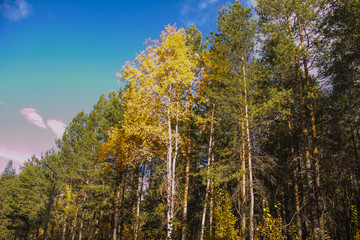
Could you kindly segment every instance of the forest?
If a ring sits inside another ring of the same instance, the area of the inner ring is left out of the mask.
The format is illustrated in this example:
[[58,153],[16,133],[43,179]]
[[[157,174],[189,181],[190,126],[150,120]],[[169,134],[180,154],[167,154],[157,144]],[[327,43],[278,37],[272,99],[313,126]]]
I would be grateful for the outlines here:
[[[80,111],[67,127],[62,138],[56,141],[56,149],[49,149],[39,158],[34,156],[26,161],[20,173],[16,173],[10,160],[0,179],[0,239],[7,239],[123,239],[251,239],[360,239],[360,132],[360,0],[258,0],[255,8],[244,7],[237,1],[218,10],[217,29],[206,37],[193,25],[184,29],[168,24],[157,40],[147,40],[144,50],[136,55],[135,59],[126,63],[117,75],[122,87],[106,95],[102,95],[89,113]],[[49,204],[51,209],[47,224]]]

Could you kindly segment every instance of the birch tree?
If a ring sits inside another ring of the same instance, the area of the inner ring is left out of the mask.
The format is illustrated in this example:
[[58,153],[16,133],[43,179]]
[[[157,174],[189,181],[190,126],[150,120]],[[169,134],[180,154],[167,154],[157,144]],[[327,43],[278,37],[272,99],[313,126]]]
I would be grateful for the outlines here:
[[176,185],[176,166],[179,150],[184,144],[183,138],[179,132],[179,124],[188,117],[187,110],[187,104],[188,100],[184,98],[189,90],[189,86],[193,85],[196,79],[195,71],[197,66],[196,56],[190,47],[186,45],[187,39],[184,29],[177,30],[177,27],[168,25],[160,36],[160,41],[152,41],[153,45],[149,45],[145,51],[138,55],[135,62],[127,64],[119,75],[123,80],[127,82],[127,88],[124,94],[124,108],[126,109],[124,119],[124,132],[130,135],[135,135],[140,140],[141,144],[145,144],[153,148],[143,148],[142,150],[161,157],[165,162],[166,173],[167,231],[167,238],[171,239],[173,234],[175,217]]

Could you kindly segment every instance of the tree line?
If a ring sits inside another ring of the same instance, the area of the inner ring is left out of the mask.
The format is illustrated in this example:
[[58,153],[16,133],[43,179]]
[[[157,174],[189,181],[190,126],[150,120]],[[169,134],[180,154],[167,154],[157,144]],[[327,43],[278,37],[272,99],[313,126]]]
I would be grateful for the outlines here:
[[[211,32],[204,43],[201,32],[193,25],[183,29],[168,24],[158,40],[149,40],[144,51],[136,55],[135,60],[124,65],[118,76],[124,87],[106,97],[102,95],[90,113],[79,112],[66,129],[62,139],[57,140],[57,149],[48,150],[39,158],[33,157],[28,160],[17,175],[10,160],[0,178],[0,239],[42,239],[54,179],[57,179],[47,234],[48,239],[301,239],[360,239],[360,228],[357,210],[360,206],[359,116],[360,110],[360,1],[353,0],[258,0],[256,9],[246,8],[237,1],[218,10],[217,32]],[[44,164],[49,164],[56,175]]]

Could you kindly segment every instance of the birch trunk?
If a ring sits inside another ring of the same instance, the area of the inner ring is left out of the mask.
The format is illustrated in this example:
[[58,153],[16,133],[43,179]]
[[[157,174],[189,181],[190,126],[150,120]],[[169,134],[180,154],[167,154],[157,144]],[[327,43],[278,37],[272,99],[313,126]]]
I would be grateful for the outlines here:
[[211,123],[210,134],[209,144],[207,170],[208,177],[204,204],[203,211],[201,227],[201,233],[200,240],[203,240],[204,236],[205,229],[205,225],[207,206],[207,201],[209,192],[210,184],[210,174],[211,162],[213,151],[213,142],[214,128],[213,124],[214,120],[214,105],[213,107],[211,119]]
[[119,203],[120,199],[121,185],[121,176],[119,181],[118,179],[118,181],[116,185],[114,193],[115,197],[114,210],[114,222],[112,227],[113,239],[113,240],[117,240],[117,230],[119,214]]
[[[170,107],[169,105],[168,107],[167,119],[168,125],[168,143],[167,164],[167,239],[171,239],[173,227],[172,212],[172,199],[173,199],[171,195],[172,193],[172,133],[171,124],[170,111]],[[170,106],[170,98],[169,100],[169,104]]]
[[[209,232],[211,238],[213,235],[213,219],[214,201],[214,180],[212,179],[210,183],[210,198],[209,215],[209,226],[210,224]],[[214,154],[212,154],[212,158],[211,163],[212,165],[214,162]]]
[[77,239],[81,240],[82,238],[83,229],[84,221],[85,210],[83,210],[81,214],[81,218],[79,230],[79,238]]
[[[245,100],[246,104],[245,109],[246,115],[246,124],[247,140],[248,160],[249,175],[249,179],[250,203],[249,222],[250,240],[254,240],[254,198],[253,185],[252,166],[251,141],[250,134],[248,115],[248,110],[247,101]],[[246,100],[246,90],[245,92],[245,98]]]
[[184,197],[183,209],[182,230],[182,238],[180,239],[184,240],[186,239],[187,223],[187,209],[188,201],[189,181],[189,173],[191,153],[191,107],[189,107],[189,111],[188,128],[188,132],[187,151],[186,158],[185,177]]
[[[247,97],[247,80],[245,66],[243,65],[242,71],[243,69],[244,90],[245,115],[245,121],[247,144],[248,167],[249,177],[249,183],[250,199],[249,220],[249,234],[250,240],[254,240],[254,199],[253,186],[252,165],[251,143],[250,130],[249,122],[249,118]],[[244,57],[242,57],[243,62],[245,61]]]
[[143,183],[144,172],[145,166],[144,162],[141,167],[141,171],[139,173],[138,181],[137,198],[136,216],[135,229],[135,233],[134,240],[137,240],[139,236],[140,228],[140,210],[142,193]]
[[241,142],[242,140],[240,152],[241,164],[241,169],[242,173],[241,180],[241,204],[242,206],[239,206],[241,210],[241,234],[243,238],[245,238],[246,224],[246,211],[243,210],[243,207],[246,203],[246,166],[245,147],[245,130],[244,121],[241,121],[242,137]]
[[176,115],[175,135],[174,139],[175,141],[175,151],[172,157],[172,161],[171,180],[172,184],[171,185],[171,218],[172,222],[174,220],[175,212],[175,201],[176,191],[175,186],[176,188],[175,177],[176,163],[178,151],[179,143],[178,144],[179,138],[178,133],[179,135],[178,128],[178,112]]
[[62,232],[62,240],[65,240],[66,239],[66,235],[67,223],[68,214],[66,214],[64,220],[64,222]]
[[[72,222],[70,233],[71,233],[71,240],[74,240],[75,238],[75,228],[77,224],[78,214],[78,210],[76,207],[76,211],[75,216]],[[77,204],[76,202],[76,206],[77,208]]]
[[[77,239],[81,240],[82,238],[83,228],[84,222],[85,210],[83,209],[81,214],[81,218],[79,230],[79,238]],[[84,202],[88,201],[87,200],[87,194],[85,190],[84,197]]]
[[93,225],[95,230],[94,231],[93,238],[91,239],[98,239],[99,227],[100,216],[100,212],[99,210],[95,212],[94,225]]

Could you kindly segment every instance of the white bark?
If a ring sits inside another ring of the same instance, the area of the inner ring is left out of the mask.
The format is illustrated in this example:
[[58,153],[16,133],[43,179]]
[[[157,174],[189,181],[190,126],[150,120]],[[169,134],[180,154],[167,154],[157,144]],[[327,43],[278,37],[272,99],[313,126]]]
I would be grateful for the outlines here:
[[185,179],[184,198],[183,210],[182,233],[182,238],[180,239],[184,240],[186,239],[187,221],[187,210],[188,200],[189,180],[190,158],[191,150],[191,107],[189,107],[188,129],[187,152],[186,160],[185,175]]
[[214,120],[213,121],[214,115],[214,109],[213,107],[211,119],[210,137],[209,141],[208,160],[207,173],[208,175],[206,191],[204,205],[202,218],[201,229],[201,233],[200,240],[203,240],[204,236],[205,229],[205,225],[207,206],[207,201],[209,192],[210,184],[210,174],[211,160],[213,152],[213,138],[214,128],[213,124]]
[[171,178],[172,182],[171,187],[171,198],[172,196],[171,203],[171,209],[172,221],[174,218],[174,213],[175,205],[174,207],[175,201],[175,191],[176,193],[175,185],[176,187],[175,180],[175,173],[176,163],[178,151],[178,114],[176,117],[175,136],[175,150],[174,155],[172,158],[172,165]]
[[67,213],[64,219],[64,221],[62,233],[62,240],[65,240],[66,236],[67,222],[67,217],[68,219]]
[[143,185],[144,167],[145,169],[144,164],[140,166],[140,168],[138,180],[137,198],[136,214],[135,229],[135,233],[134,240],[137,240],[139,236],[140,226],[140,211],[142,192]]
[[[85,213],[85,209],[83,209],[81,215],[81,219],[79,231],[79,235],[78,239],[81,240],[82,238],[83,228]],[[87,193],[85,190],[84,195],[84,204],[87,200]],[[88,183],[88,181],[85,182]]]
[[[75,228],[77,224],[78,212],[78,210],[76,210],[76,213],[74,218],[72,222],[71,231],[70,229],[71,236],[71,240],[74,240],[75,238]],[[77,204],[76,205],[77,207]]]
[[[168,143],[167,164],[167,231],[168,229],[167,234],[168,239],[172,239],[171,238],[173,227],[173,212],[172,208],[173,206],[172,199],[173,201],[172,192],[172,183],[173,185],[172,178],[172,134],[171,123],[170,110],[170,106],[168,106],[167,120],[168,124]],[[170,99],[168,104],[170,105]]]
[[[243,206],[245,206],[246,200],[246,166],[245,147],[245,132],[244,121],[241,121],[242,136],[241,141],[242,141],[241,146],[241,152],[240,150],[241,156],[240,155],[241,161],[241,168],[242,172],[241,183],[241,202]],[[245,236],[246,226],[246,211],[243,210],[242,212],[241,221],[241,234],[243,238]]]
[[[244,96],[245,108],[246,128],[247,147],[248,155],[248,166],[249,170],[250,200],[249,223],[249,232],[250,240],[254,240],[254,199],[253,186],[252,165],[252,164],[251,143],[249,121],[248,105],[247,100],[247,83],[245,66],[243,65],[244,88]],[[244,63],[244,57],[242,60],[243,60]]]

